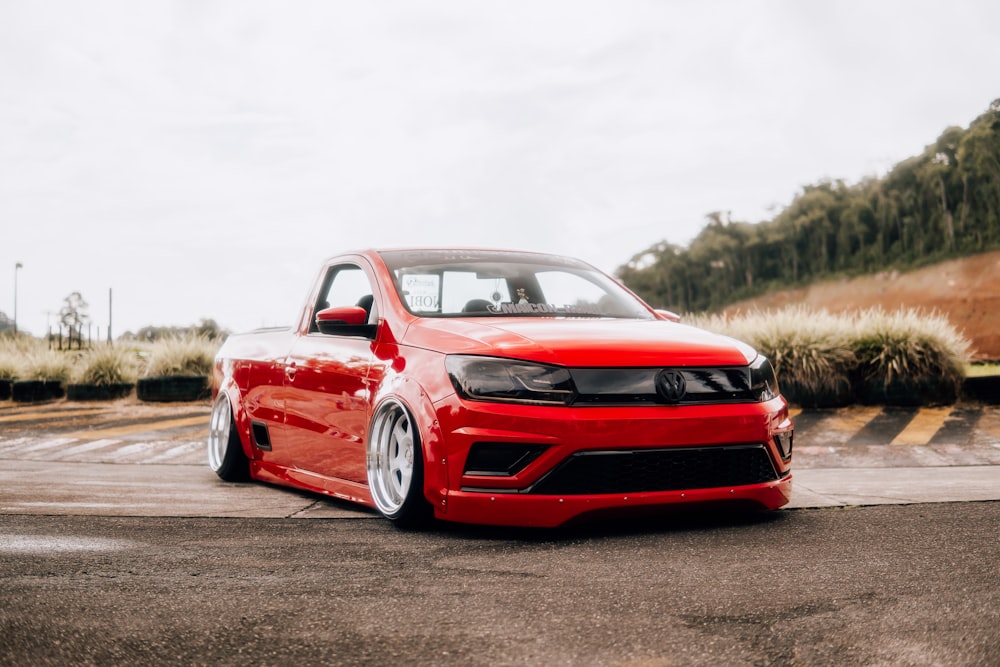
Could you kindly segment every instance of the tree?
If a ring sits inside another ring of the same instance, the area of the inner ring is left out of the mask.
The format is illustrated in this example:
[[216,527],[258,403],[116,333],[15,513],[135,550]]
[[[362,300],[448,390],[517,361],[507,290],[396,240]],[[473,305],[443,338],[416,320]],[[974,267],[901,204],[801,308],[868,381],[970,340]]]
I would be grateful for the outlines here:
[[197,335],[204,337],[210,340],[215,340],[227,336],[228,332],[221,327],[214,319],[208,318],[202,318],[197,326],[188,328]]
[[183,326],[148,326],[141,328],[136,333],[126,332],[119,337],[123,340],[137,340],[150,342],[170,338],[181,338],[189,336],[198,336],[213,340],[224,338],[229,335],[229,331],[221,327],[214,319],[202,318],[197,325]]
[[967,128],[949,127],[920,154],[897,163],[883,178],[869,177],[852,186],[840,180],[826,180],[808,186],[771,220],[755,225],[734,221],[727,212],[709,212],[706,225],[685,249],[663,242],[648,249],[618,271],[624,283],[655,305],[683,313],[716,308],[777,286],[801,285],[829,275],[894,268],[903,269],[942,258],[1000,247],[1000,98]]
[[73,292],[64,299],[63,305],[59,312],[60,321],[61,325],[74,332],[81,332],[84,325],[88,324],[90,320],[88,312],[89,305],[83,298],[80,292]]
[[1000,99],[994,101],[989,110],[973,122],[960,140],[955,154],[962,185],[960,226],[968,236],[971,248],[979,251],[1000,241]]

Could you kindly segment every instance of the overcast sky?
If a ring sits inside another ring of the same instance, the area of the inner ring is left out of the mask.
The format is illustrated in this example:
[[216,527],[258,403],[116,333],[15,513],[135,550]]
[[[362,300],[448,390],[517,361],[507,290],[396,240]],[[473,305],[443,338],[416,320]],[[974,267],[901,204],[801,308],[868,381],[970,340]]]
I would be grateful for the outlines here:
[[322,260],[340,251],[369,246],[434,245],[499,246],[576,255],[610,272],[659,240],[686,245],[698,232],[710,211],[731,211],[734,219],[756,222],[771,218],[805,186],[829,177],[855,183],[921,151],[951,124],[965,127],[1000,94],[1000,4],[996,0],[704,1],[334,2],[0,0],[0,311],[13,315],[16,272],[19,328],[43,335],[69,292],[82,292],[94,323],[106,335],[109,289],[113,290],[113,334],[150,325],[188,325],[210,317],[232,330],[287,323],[298,308]]

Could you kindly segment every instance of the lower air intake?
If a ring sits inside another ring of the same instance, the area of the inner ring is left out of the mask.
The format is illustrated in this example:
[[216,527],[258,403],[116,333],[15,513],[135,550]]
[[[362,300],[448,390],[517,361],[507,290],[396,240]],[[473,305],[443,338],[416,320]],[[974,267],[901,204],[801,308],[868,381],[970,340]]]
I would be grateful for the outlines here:
[[762,444],[747,445],[677,448],[649,450],[583,452],[573,455],[536,484],[529,492],[533,494],[557,495],[605,494],[652,492],[740,486],[776,481],[778,477],[766,448]]

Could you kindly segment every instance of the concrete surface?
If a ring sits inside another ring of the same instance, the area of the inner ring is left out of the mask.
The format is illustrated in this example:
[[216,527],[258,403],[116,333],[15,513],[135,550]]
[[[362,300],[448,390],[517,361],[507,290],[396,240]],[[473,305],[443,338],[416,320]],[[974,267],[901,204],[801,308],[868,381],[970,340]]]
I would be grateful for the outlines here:
[[[226,484],[207,469],[204,440],[209,408],[207,404],[152,406],[123,402],[98,405],[59,403],[36,406],[0,404],[0,514],[211,517],[372,518],[376,514],[349,503],[262,484]],[[981,404],[961,404],[939,408],[885,408],[864,406],[796,413],[793,497],[788,509],[846,506],[1000,500],[1000,407]]]
[[[8,461],[0,469],[0,514],[193,517],[324,518],[353,519],[376,518],[375,513],[349,503],[262,484],[231,484],[220,481],[207,467],[196,466]],[[1000,500],[1000,466],[946,466],[910,468],[829,468],[803,469],[794,471],[793,498],[786,510],[825,507]]]
[[847,506],[1000,500],[1000,466],[942,466],[938,467],[874,468],[819,468],[794,471],[793,498],[787,509]]

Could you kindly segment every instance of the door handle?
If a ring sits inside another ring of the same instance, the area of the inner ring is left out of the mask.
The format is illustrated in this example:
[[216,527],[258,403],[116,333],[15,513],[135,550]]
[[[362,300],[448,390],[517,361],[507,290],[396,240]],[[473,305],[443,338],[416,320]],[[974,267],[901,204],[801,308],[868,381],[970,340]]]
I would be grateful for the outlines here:
[[295,362],[285,365],[285,376],[288,382],[293,382],[296,372],[296,367]]

